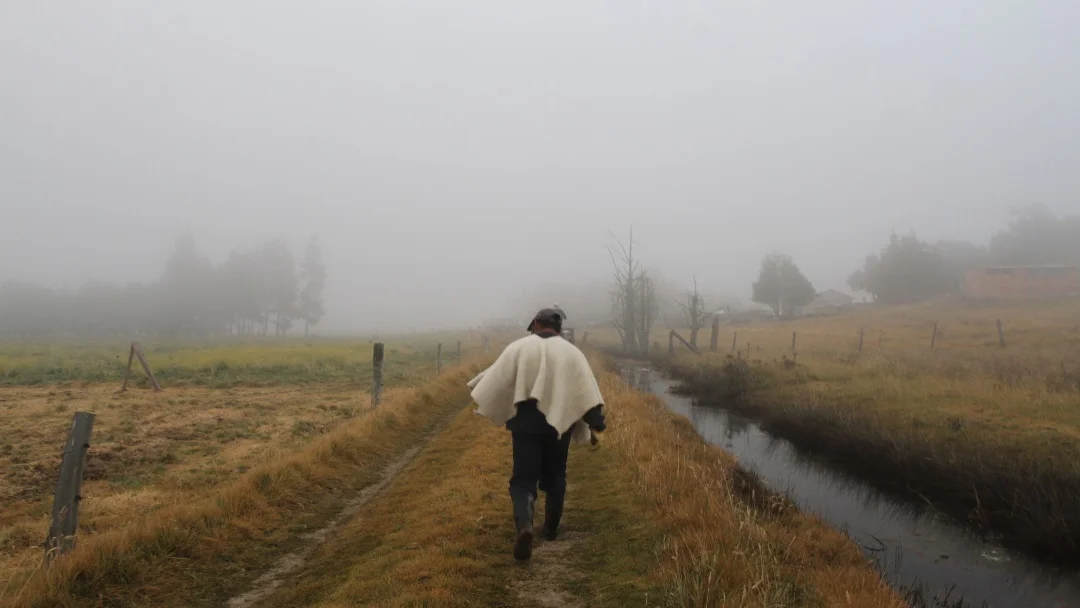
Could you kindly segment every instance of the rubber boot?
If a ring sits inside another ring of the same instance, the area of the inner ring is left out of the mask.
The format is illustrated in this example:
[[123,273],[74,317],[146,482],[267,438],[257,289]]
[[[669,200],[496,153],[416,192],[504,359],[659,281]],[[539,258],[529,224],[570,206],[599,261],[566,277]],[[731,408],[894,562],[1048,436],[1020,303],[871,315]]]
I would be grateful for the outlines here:
[[524,561],[531,558],[533,539],[533,518],[535,497],[530,494],[514,492],[512,496],[515,523],[517,528],[517,538],[513,553],[516,560]]
[[557,538],[559,526],[563,512],[564,500],[564,496],[555,496],[551,494],[547,494],[545,504],[545,522],[541,531],[541,536],[548,541],[553,541]]

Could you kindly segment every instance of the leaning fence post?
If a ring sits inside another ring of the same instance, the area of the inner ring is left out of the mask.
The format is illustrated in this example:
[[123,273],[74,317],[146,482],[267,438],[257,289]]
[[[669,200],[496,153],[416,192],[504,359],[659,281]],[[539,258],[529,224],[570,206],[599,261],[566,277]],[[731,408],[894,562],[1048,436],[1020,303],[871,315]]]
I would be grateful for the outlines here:
[[373,373],[372,396],[371,400],[373,408],[377,407],[380,403],[383,384],[383,376],[384,344],[381,342],[376,342],[373,348]]
[[933,330],[931,346],[932,350],[936,344],[936,340],[938,332],[938,323],[936,320],[934,323]]
[[701,351],[694,345],[681,336],[676,330],[672,329],[669,335],[669,350],[673,355],[674,349],[674,345],[671,339],[673,338],[677,339],[688,349],[695,354],[700,355]]
[[440,342],[437,347],[437,355],[436,359],[437,369],[437,375],[441,375],[442,359],[442,343]]
[[793,354],[796,352],[796,347],[797,331],[793,331],[792,333],[791,350]]
[[58,481],[55,492],[50,525],[45,545],[45,563],[49,564],[55,556],[70,551],[74,546],[79,507],[82,498],[80,492],[87,451],[90,445],[90,438],[95,414],[76,411],[65,447]]
[[711,332],[710,349],[712,352],[716,352],[718,348],[718,340],[719,330],[720,326],[719,317],[714,317]]
[[737,337],[737,331],[735,331],[734,333],[733,331],[732,348],[731,346],[732,353],[736,353]]
[[135,353],[135,342],[132,342],[129,352],[129,357],[123,382],[120,391],[122,392],[126,391],[126,389],[131,371],[133,361]]
[[1003,331],[1002,321],[999,319],[996,320],[997,328],[1000,346],[1005,348],[1006,344]]
[[675,350],[674,343],[675,330],[670,330],[669,334],[669,338],[668,351],[669,355],[674,355]]
[[163,390],[154,376],[148,363],[144,355],[141,350],[141,345],[137,342],[133,342],[132,346],[135,355],[139,361],[151,383],[155,391],[155,392]]
[[860,355],[863,349],[864,339],[864,328],[860,328],[859,337],[859,343],[858,352]]

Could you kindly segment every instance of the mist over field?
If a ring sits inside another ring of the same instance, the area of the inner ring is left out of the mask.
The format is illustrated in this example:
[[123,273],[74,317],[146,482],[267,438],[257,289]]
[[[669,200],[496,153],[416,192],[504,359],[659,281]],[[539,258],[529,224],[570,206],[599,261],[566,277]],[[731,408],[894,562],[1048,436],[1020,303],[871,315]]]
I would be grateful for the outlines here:
[[[476,326],[493,317],[519,317],[551,301],[601,314],[612,286],[611,231],[625,242],[633,226],[636,250],[654,279],[676,295],[697,281],[710,303],[749,302],[764,256],[779,251],[792,258],[815,290],[853,291],[848,278],[897,234],[913,232],[927,245],[961,241],[977,249],[977,263],[1076,263],[1080,255],[1066,246],[1046,255],[1011,254],[991,240],[1032,203],[1065,224],[1080,213],[1080,82],[1077,2],[835,2],[779,5],[699,2],[552,2],[524,5],[480,0],[464,3],[338,2],[4,3],[0,13],[0,276],[23,311],[40,312],[42,299],[25,285],[69,292],[131,319],[111,301],[136,302],[136,282],[150,291],[131,310],[169,307],[203,289],[220,295],[206,310],[251,307],[221,323],[267,331],[304,332],[303,314],[277,327],[288,298],[302,298],[305,252],[316,235],[326,274],[315,332],[322,334]],[[1022,234],[1067,243],[1076,233],[1046,222]],[[273,294],[278,277],[295,288]],[[245,301],[257,289],[269,304]]]
[[1080,606],[1080,2],[1073,0],[731,2],[697,0],[401,1],[192,0],[180,2],[0,0],[0,608],[190,606],[656,606],[814,606],[898,608]]

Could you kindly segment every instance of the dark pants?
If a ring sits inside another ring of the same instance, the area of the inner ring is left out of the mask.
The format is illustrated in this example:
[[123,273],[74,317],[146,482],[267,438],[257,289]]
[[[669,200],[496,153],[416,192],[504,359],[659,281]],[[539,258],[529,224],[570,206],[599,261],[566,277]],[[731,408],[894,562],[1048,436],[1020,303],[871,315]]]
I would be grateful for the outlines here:
[[[512,433],[513,459],[513,475],[510,481],[510,495],[515,504],[531,504],[537,496],[537,487],[546,493],[547,519],[556,526],[561,518],[566,488],[566,470],[571,433],[567,432],[560,438],[554,429],[549,427],[550,433]],[[522,519],[519,509],[515,509],[516,519]],[[531,508],[527,515],[531,526]],[[519,529],[527,522],[518,521]]]

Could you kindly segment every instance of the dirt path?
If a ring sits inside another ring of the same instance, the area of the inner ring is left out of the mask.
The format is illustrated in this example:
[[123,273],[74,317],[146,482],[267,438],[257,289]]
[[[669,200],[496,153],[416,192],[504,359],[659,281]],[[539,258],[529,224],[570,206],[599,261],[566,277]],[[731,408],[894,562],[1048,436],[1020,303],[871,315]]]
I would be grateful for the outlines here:
[[304,543],[300,548],[279,558],[270,569],[253,581],[251,589],[230,599],[227,603],[228,608],[251,608],[275,592],[285,582],[287,577],[304,566],[308,559],[320,545],[324,543],[331,533],[353,517],[364,506],[380,493],[435,435],[443,429],[440,425],[422,444],[413,447],[385,467],[379,480],[363,489],[356,497],[347,504],[329,524],[318,530],[301,536]]
[[[516,563],[511,554],[516,535],[507,488],[513,464],[510,434],[463,408],[438,435],[398,460],[327,529],[308,538],[304,547],[286,557],[256,582],[252,590],[227,604],[232,608],[290,607],[451,608],[615,608],[660,605],[675,601],[683,605],[716,605],[721,597],[740,605],[900,606],[900,599],[884,585],[850,541],[798,512],[762,511],[736,493],[747,491],[733,480],[733,459],[702,443],[685,419],[672,417],[659,403],[642,397],[613,375],[606,375],[601,386],[612,402],[610,437],[599,450],[571,447],[565,520],[556,541],[537,540],[530,562]],[[543,523],[543,507],[540,503],[535,523]],[[709,544],[699,544],[702,533]]]
[[554,542],[542,541],[535,547],[530,562],[521,565],[523,578],[512,585],[521,606],[532,606],[546,608],[585,608],[586,603],[567,589],[567,584],[585,579],[585,574],[571,565],[575,562],[573,552],[582,549],[585,534],[578,532],[563,532]]
[[[386,608],[437,606],[448,608],[617,608],[647,605],[648,596],[661,596],[655,581],[657,539],[631,497],[633,489],[625,483],[625,465],[602,452],[572,449],[565,519],[557,541],[536,540],[531,561],[519,564],[511,557],[515,534],[507,484],[512,465],[509,433],[465,409],[391,481],[353,517],[329,534],[325,543],[305,555],[303,566],[286,576],[279,576],[278,588],[257,605],[308,608],[339,606]],[[542,497],[536,518],[538,529],[544,518]]]
[[[517,597],[517,605],[544,608],[583,608],[588,604],[568,589],[569,585],[585,580],[585,575],[576,564],[576,552],[583,550],[587,535],[574,529],[575,505],[570,501],[556,541],[544,541],[539,534],[539,525],[544,519],[543,509],[538,509],[536,514],[537,534],[531,560],[519,565],[516,579],[510,585]],[[568,484],[567,495],[576,498],[577,484]],[[544,496],[541,492],[537,505],[544,505]]]

